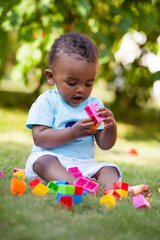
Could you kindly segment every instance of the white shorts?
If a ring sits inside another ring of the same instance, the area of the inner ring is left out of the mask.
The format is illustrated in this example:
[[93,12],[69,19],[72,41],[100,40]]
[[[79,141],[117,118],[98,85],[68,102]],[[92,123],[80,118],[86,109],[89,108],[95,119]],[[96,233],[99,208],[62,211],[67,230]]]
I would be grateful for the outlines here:
[[[80,170],[84,177],[92,178],[92,176],[96,174],[102,167],[115,167],[117,170],[119,174],[119,181],[123,180],[122,179],[122,175],[117,165],[111,163],[105,162],[96,163],[96,159],[78,159],[66,157],[61,155],[57,154],[47,151],[42,151],[44,152],[40,152],[32,153],[29,157],[27,161],[25,171],[25,175],[28,180],[32,180],[38,178],[39,176],[34,172],[33,168],[34,164],[39,157],[46,155],[48,155],[52,156],[57,159],[62,166],[67,170],[72,167],[78,167],[79,171]],[[43,179],[40,180],[44,181]]]

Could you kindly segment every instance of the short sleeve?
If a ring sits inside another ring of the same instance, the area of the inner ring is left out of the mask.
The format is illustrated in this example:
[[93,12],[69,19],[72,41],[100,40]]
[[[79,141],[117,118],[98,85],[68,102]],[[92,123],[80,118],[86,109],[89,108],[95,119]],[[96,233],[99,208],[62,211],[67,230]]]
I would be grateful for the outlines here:
[[50,101],[51,100],[49,95],[45,94],[41,94],[37,99],[32,105],[29,111],[29,113],[26,125],[27,128],[32,129],[32,126],[35,125],[43,125],[47,126],[52,127],[54,122],[54,110],[53,106]]

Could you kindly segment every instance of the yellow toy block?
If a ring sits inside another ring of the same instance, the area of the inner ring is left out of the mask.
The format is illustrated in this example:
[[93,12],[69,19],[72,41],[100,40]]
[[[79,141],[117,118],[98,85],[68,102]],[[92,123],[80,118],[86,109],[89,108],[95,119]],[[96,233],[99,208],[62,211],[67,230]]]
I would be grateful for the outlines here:
[[114,189],[114,191],[118,193],[120,196],[120,197],[124,198],[128,197],[128,191],[121,189]]
[[45,195],[49,192],[49,188],[44,185],[45,184],[40,183],[36,185],[33,190],[33,194],[36,195],[41,196]]
[[19,170],[21,171],[18,171],[14,173],[13,174],[14,177],[16,177],[20,178],[25,179],[25,175],[24,170]]
[[108,195],[104,195],[100,200],[100,205],[106,205],[109,209],[116,206],[116,202],[115,199],[112,194],[106,194]]

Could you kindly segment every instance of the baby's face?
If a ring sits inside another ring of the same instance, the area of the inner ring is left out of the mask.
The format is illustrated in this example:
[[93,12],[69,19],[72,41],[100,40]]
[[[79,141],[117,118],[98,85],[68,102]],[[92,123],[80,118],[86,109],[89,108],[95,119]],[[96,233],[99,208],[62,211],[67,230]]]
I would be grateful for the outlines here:
[[70,105],[75,107],[79,105],[85,100],[89,97],[92,91],[96,76],[98,67],[98,62],[93,63],[89,63],[85,60],[83,59],[79,56],[74,55],[72,56],[61,56],[58,60],[54,68],[54,65],[52,68],[53,72],[54,70],[55,78],[55,82],[59,93],[64,100]]

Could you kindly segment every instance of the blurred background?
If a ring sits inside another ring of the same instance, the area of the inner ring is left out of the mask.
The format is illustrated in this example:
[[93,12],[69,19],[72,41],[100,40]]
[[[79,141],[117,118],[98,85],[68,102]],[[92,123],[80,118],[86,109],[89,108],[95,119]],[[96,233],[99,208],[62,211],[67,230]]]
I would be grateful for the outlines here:
[[54,40],[62,34],[66,32],[71,32],[75,31],[84,33],[95,42],[99,50],[99,70],[93,95],[97,95],[105,102],[106,106],[111,108],[118,120],[137,122],[154,121],[159,121],[160,117],[160,13],[160,2],[156,0],[135,1],[135,0],[74,0],[24,0],[4,1],[0,0],[0,107],[12,107],[28,109],[40,93],[48,89],[44,69],[48,67],[47,60],[47,55]]

